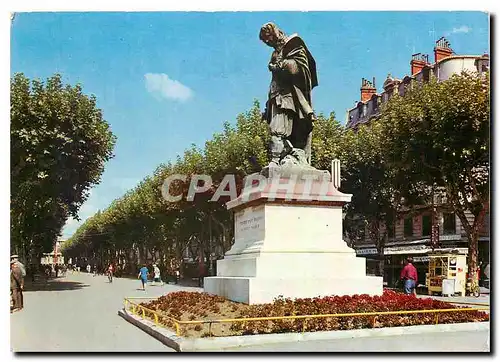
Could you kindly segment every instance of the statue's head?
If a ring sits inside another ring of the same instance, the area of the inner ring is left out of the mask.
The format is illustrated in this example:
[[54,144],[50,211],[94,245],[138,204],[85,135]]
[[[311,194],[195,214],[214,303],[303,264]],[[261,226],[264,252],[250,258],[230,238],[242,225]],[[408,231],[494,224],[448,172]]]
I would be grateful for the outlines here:
[[271,47],[276,48],[279,43],[286,37],[285,33],[276,26],[276,24],[271,22],[264,24],[261,28],[260,32],[259,37],[265,44]]

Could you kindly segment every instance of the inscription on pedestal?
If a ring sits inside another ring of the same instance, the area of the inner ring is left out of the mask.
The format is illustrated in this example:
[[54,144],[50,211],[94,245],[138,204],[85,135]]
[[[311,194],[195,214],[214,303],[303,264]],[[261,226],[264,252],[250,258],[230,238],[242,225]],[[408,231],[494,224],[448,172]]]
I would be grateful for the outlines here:
[[262,206],[250,207],[240,211],[235,214],[235,243],[239,243],[246,244],[247,247],[253,242],[264,239],[264,224],[265,220],[264,216],[264,206]]

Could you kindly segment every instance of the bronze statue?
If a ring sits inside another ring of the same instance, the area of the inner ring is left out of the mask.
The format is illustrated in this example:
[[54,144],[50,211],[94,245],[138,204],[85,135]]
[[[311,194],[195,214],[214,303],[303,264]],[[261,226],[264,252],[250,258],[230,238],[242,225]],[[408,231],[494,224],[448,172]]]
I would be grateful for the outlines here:
[[311,102],[311,90],[318,85],[315,61],[301,38],[296,34],[288,36],[273,23],[267,23],[261,27],[259,38],[267,45],[274,48],[268,67],[272,74],[272,78],[267,102],[263,117],[268,123],[271,131],[271,142],[270,149],[272,157],[271,166],[279,166],[287,164],[310,165],[311,147],[311,134],[315,117]]

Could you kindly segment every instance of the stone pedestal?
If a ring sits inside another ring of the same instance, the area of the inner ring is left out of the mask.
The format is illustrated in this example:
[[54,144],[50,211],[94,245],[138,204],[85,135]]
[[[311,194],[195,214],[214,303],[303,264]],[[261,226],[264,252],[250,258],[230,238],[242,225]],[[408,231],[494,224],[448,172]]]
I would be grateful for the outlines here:
[[348,247],[342,239],[342,205],[351,200],[351,195],[341,194],[329,181],[329,172],[319,171],[320,179],[315,181],[294,180],[289,175],[267,180],[267,185],[259,189],[247,189],[235,200],[228,202],[227,207],[235,211],[235,242],[222,260],[217,261],[217,276],[204,278],[204,292],[220,295],[234,301],[251,304],[268,303],[280,295],[292,298],[302,298],[322,296],[363,294],[376,295],[382,294],[382,277],[366,276],[365,258],[357,257],[354,250]]

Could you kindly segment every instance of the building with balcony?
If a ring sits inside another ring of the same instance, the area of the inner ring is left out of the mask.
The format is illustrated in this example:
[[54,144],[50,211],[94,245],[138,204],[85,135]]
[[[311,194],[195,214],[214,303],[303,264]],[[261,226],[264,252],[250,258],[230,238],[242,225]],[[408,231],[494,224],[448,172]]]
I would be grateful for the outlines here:
[[[465,231],[459,219],[451,210],[444,197],[438,196],[433,205],[424,205],[402,213],[392,229],[387,231],[388,238],[384,250],[384,280],[391,287],[398,278],[403,259],[408,256],[413,256],[419,275],[420,284],[424,282],[428,259],[427,254],[431,249],[431,235],[433,231],[433,213],[436,218],[434,222],[437,241],[439,248],[468,249],[468,242]],[[360,100],[355,107],[347,111],[346,127],[356,130],[361,125],[376,121],[380,111],[380,106],[396,94],[403,96],[417,82],[427,82],[433,77],[439,81],[446,81],[454,74],[458,74],[464,71],[483,73],[489,70],[489,58],[488,54],[478,55],[458,55],[453,52],[448,41],[444,38],[439,38],[434,48],[434,63],[430,64],[428,55],[419,53],[411,55],[410,68],[411,75],[406,75],[400,79],[389,74],[383,84],[383,91],[378,94],[374,77],[372,81],[362,78]],[[357,254],[366,257],[368,273],[373,273],[377,270],[378,254],[374,241],[370,240],[367,228],[361,226],[361,230],[353,244]],[[489,261],[489,210],[479,238],[479,260],[483,262],[483,269]]]

